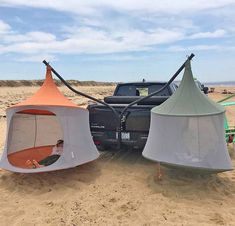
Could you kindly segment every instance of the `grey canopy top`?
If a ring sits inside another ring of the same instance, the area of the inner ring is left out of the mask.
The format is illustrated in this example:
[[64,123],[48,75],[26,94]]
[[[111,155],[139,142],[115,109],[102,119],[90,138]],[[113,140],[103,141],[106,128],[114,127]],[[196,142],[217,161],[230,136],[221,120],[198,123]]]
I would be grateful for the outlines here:
[[225,110],[221,105],[214,102],[207,97],[196,85],[192,74],[190,61],[188,60],[185,64],[185,69],[183,77],[179,87],[173,95],[167,100],[159,106],[154,107],[151,111],[153,113],[169,116],[196,116],[213,115],[223,113]]

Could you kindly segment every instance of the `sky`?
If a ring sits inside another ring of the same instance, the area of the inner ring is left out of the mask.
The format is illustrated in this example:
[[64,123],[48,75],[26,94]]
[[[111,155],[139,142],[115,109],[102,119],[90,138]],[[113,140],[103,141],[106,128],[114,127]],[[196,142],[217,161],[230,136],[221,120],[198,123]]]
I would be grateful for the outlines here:
[[196,54],[191,63],[194,76],[203,82],[228,81],[235,81],[235,0],[196,0],[192,1],[184,0],[175,1],[167,0],[147,0],[143,1],[129,0],[66,0],[42,0],[38,1],[32,0],[0,0],[0,79],[44,79],[45,67],[41,62],[45,59],[66,79],[127,82],[132,81],[140,81],[144,78],[148,81],[168,81],[191,53]]

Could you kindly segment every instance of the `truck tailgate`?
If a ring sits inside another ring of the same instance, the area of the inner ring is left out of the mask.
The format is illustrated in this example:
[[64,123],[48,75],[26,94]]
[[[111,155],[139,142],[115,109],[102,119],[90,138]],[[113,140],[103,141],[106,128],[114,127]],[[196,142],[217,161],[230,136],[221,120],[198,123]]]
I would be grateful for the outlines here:
[[[147,131],[149,130],[150,120],[150,111],[153,106],[146,106],[148,105],[143,106],[137,105],[139,106],[133,106],[132,108],[128,109],[123,118],[123,131]],[[107,130],[116,131],[117,126],[119,125],[117,120],[115,116],[111,110],[104,106],[100,105],[96,104],[98,105],[89,106],[90,126],[92,130],[99,131],[103,131]],[[113,106],[119,113],[123,110],[125,106]]]

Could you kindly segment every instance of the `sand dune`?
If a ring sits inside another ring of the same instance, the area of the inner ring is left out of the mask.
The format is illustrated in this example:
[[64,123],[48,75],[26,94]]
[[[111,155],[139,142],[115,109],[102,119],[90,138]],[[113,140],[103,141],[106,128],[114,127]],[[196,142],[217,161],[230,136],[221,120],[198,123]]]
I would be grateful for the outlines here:
[[[21,87],[25,86],[29,87],[36,86],[40,86],[42,85],[44,80],[0,80],[0,87]],[[87,81],[70,80],[66,80],[70,85],[75,86],[112,86],[116,84],[112,82],[105,82]],[[58,80],[54,80],[57,86],[62,86],[62,82],[57,79]]]
[[[98,160],[88,164],[71,169],[39,174],[19,174],[0,170],[0,192],[1,196],[0,205],[0,225],[35,226],[48,225],[55,226],[96,225],[141,225],[145,226],[156,225],[235,225],[234,215],[235,211],[235,172],[231,171],[215,175],[194,175],[178,170],[163,169],[163,181],[155,181],[156,169],[157,165],[141,157],[141,153],[128,151],[120,151],[118,152],[103,152]],[[0,118],[0,147],[3,148],[6,126],[5,111],[6,107],[21,100],[35,92],[36,88],[32,87],[17,87],[7,88],[0,88],[0,103],[1,107]],[[114,87],[99,88],[83,87],[83,91],[96,94],[98,98],[111,94]],[[88,100],[76,96],[62,87],[65,94],[79,104],[86,104]],[[210,97],[216,100],[224,97],[218,88]],[[229,109],[229,121],[235,125],[234,109]],[[233,162],[235,167],[235,153],[229,146]]]

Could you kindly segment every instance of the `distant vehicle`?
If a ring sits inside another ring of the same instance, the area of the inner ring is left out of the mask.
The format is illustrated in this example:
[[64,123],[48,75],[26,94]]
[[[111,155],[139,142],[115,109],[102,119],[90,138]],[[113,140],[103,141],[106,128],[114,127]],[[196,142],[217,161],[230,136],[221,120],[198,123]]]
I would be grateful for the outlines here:
[[[141,149],[143,148],[147,140],[150,124],[150,112],[153,107],[161,104],[171,96],[176,90],[178,86],[174,83],[171,84],[155,96],[149,98],[128,109],[122,119],[121,134],[122,144],[128,148]],[[115,146],[118,142],[117,125],[113,112],[106,106],[99,104],[90,104],[88,107],[90,118],[90,127],[94,142],[100,150]],[[122,83],[118,84],[114,92],[113,96],[105,97],[104,101],[109,104],[119,112],[121,112],[126,106],[132,102],[150,94],[162,88],[167,82],[146,82],[144,79],[142,82]]]
[[198,86],[200,90],[204,92],[206,94],[208,94],[209,88],[205,86],[204,87],[204,83],[203,85],[199,80],[195,79],[195,82],[197,86]]

